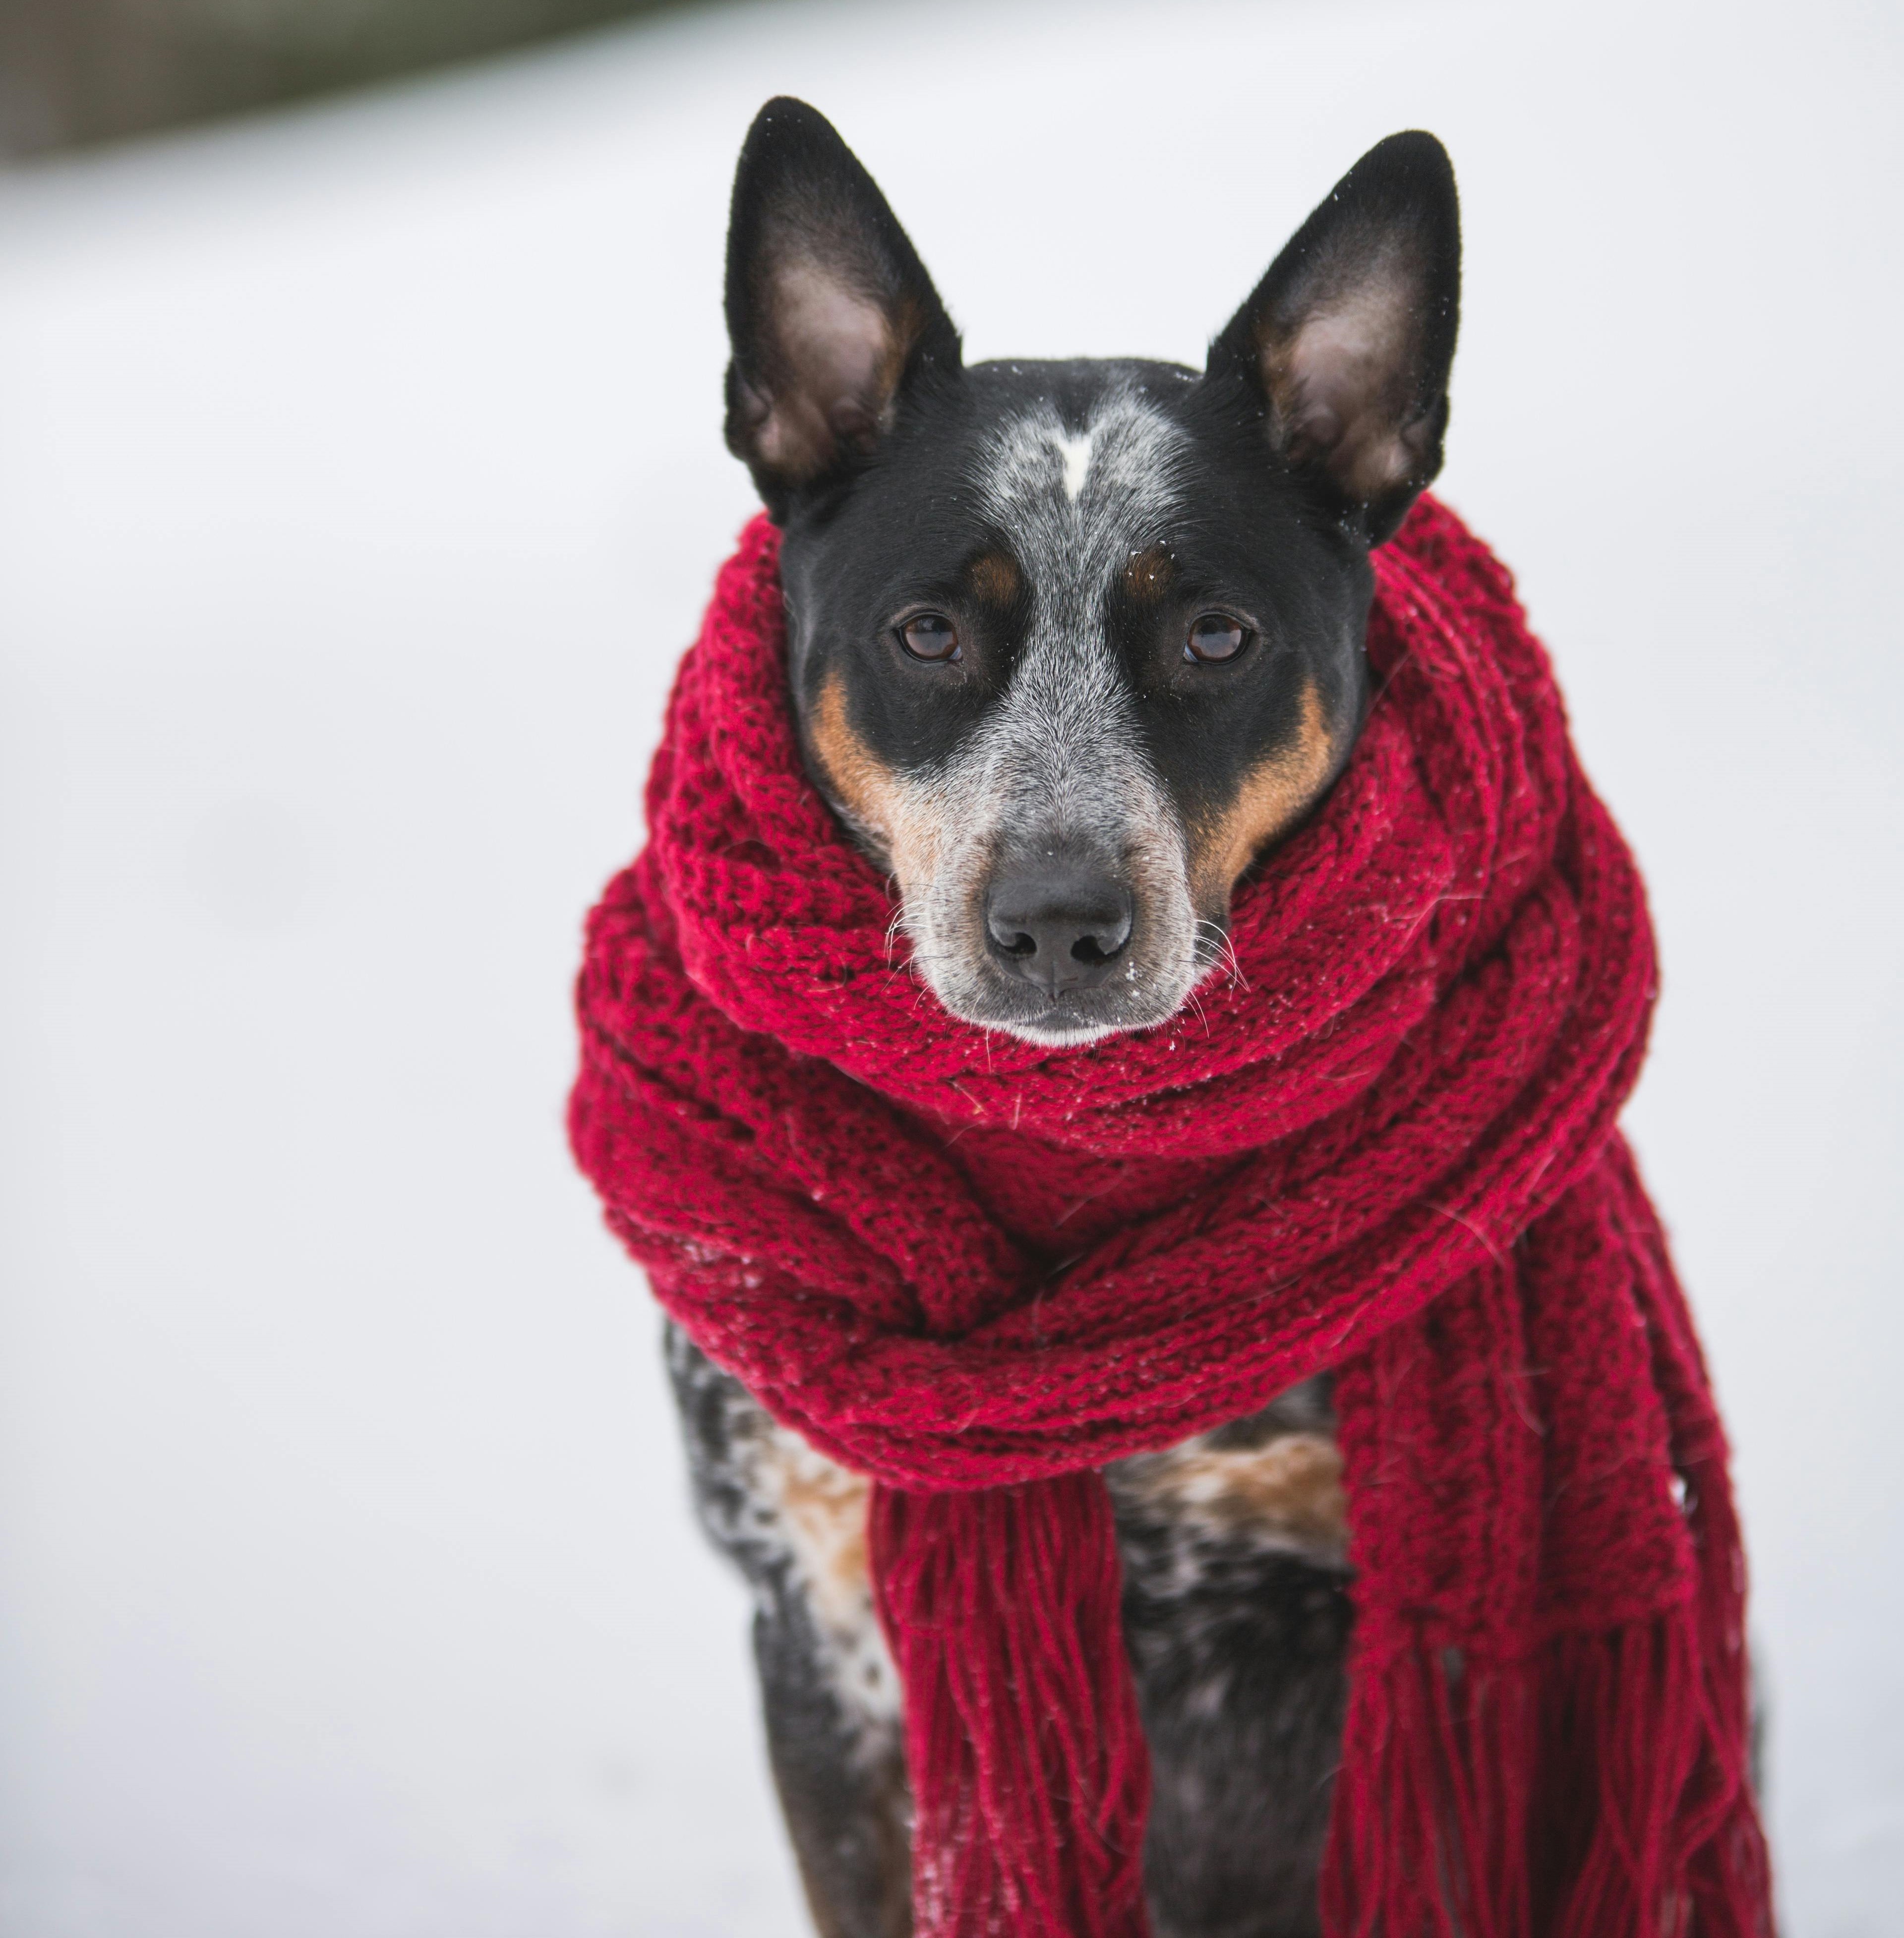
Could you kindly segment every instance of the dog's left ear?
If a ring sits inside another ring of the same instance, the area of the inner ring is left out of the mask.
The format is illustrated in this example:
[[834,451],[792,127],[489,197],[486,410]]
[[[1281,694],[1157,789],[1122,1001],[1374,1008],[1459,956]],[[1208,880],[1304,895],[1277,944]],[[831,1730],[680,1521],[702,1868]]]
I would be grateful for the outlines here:
[[1447,383],[1458,325],[1460,264],[1459,211],[1448,155],[1435,136],[1418,132],[1393,135],[1363,156],[1303,225],[1210,349],[1210,373],[1240,372],[1265,407],[1271,448],[1287,465],[1312,477],[1362,521],[1372,545],[1391,536],[1418,494],[1438,474],[1448,412]]
[[728,241],[725,303],[733,357],[727,376],[727,442],[748,464],[771,514],[780,520],[795,492],[828,484],[871,452],[892,421],[902,392],[932,375],[955,377],[961,369],[961,342],[920,260],[876,184],[826,119],[805,103],[785,96],[767,102],[750,129],[736,169]]

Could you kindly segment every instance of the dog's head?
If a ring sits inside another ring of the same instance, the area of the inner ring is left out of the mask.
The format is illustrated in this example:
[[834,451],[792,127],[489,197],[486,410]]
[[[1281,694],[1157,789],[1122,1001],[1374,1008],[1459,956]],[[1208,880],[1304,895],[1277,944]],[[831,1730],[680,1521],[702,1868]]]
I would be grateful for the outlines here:
[[810,772],[850,831],[895,881],[917,970],[952,1014],[1040,1043],[1073,1043],[1170,1018],[1224,952],[1231,894],[1245,870],[1316,806],[1349,756],[1367,703],[1364,639],[1373,582],[1368,558],[1440,469],[1458,305],[1459,229],[1452,170],[1432,135],[1396,135],[1365,155],[1302,226],[1212,345],[1204,372],[1140,361],[962,364],[959,339],[922,265],[874,183],[820,114],[785,99],[761,111],[739,159],[729,241],[727,435],[782,528],[792,705]]

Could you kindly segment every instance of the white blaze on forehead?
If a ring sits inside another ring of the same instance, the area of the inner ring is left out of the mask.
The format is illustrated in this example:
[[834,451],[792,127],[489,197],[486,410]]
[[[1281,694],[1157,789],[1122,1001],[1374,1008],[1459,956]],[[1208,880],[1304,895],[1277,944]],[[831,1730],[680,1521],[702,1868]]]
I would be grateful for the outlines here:
[[1089,430],[1080,437],[1058,434],[1054,439],[1063,462],[1062,480],[1067,500],[1075,503],[1083,488],[1090,468],[1094,438]]

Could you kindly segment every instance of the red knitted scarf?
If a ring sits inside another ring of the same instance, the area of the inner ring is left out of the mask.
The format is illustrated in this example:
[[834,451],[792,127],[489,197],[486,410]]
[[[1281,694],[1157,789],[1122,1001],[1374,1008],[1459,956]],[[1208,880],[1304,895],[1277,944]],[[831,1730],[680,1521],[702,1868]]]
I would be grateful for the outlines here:
[[1356,1568],[1350,1696],[1322,1886],[1332,1935],[1718,1938],[1771,1929],[1767,1866],[1748,1782],[1741,1554],[1719,1420],[1660,1229],[1614,1121],[1640,1065],[1656,971],[1643,892],[1626,848],[1576,765],[1551,673],[1498,563],[1446,509],[1426,499],[1381,551],[1368,648],[1379,695],[1359,749],[1323,810],[1236,895],[1234,962],[1172,1024],[1057,1053],[952,1021],[890,954],[888,896],[804,776],[788,712],[776,533],[763,518],[747,529],[680,672],[647,794],[650,844],[593,913],[578,994],[584,1056],[570,1110],[573,1150],[663,1304],[707,1353],[818,1449],[871,1476],[870,1548],[876,1599],[903,1687],[919,1938],[1132,1938],[1146,1929],[1140,1867],[1148,1764],[1119,1627],[1119,1570],[1102,1466],[1230,1421],[1319,1370],[1333,1368]]

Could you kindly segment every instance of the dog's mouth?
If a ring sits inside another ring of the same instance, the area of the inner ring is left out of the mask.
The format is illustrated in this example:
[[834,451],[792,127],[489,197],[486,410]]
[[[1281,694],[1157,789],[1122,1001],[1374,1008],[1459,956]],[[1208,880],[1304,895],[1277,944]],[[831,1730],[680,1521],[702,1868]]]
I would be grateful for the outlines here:
[[1137,1015],[1107,1015],[1110,1005],[1066,997],[1031,1016],[975,1013],[964,1019],[1042,1046],[1059,1048],[1081,1046],[1116,1034],[1132,1031],[1168,1021],[1174,1010],[1152,1016],[1147,1006]]
[[1049,993],[1007,982],[1002,977],[961,979],[947,988],[943,980],[925,971],[925,980],[946,1009],[961,1019],[982,1028],[998,1030],[1031,1043],[1054,1047],[1077,1046],[1116,1034],[1137,1031],[1167,1022],[1183,1009],[1198,977],[1195,974],[1171,978],[1171,986],[1162,989],[1140,983],[1134,964],[1128,966],[1107,986]]

